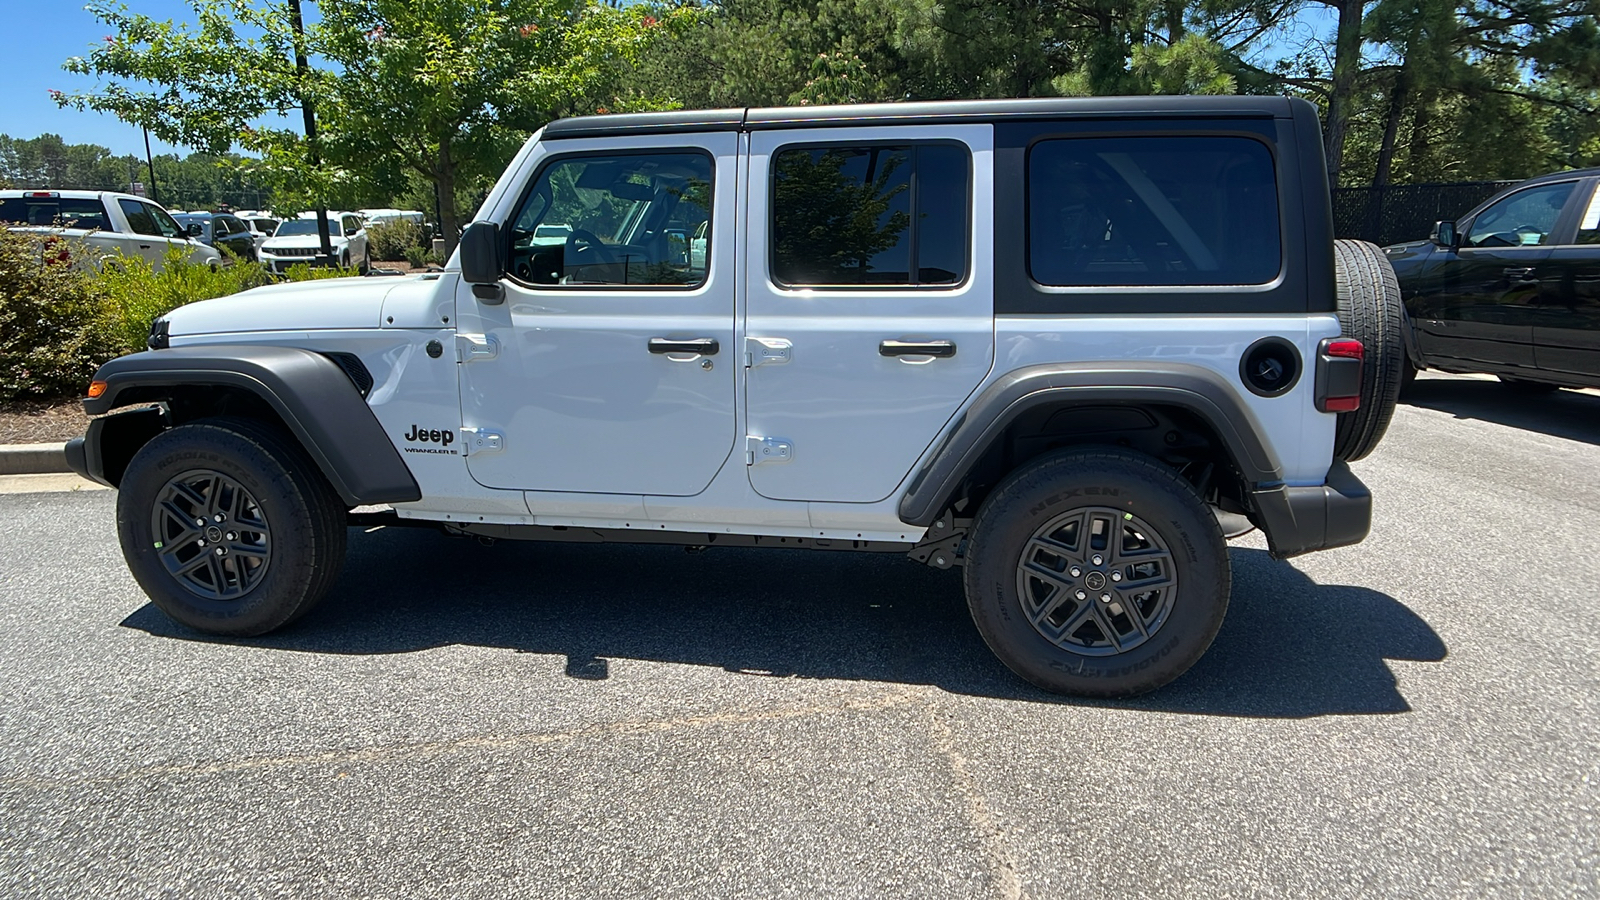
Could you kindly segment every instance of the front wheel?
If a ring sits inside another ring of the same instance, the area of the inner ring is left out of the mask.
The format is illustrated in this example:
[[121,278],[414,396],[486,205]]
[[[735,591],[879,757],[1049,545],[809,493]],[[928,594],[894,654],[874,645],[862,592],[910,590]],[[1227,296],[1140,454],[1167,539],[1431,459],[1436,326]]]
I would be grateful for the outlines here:
[[180,426],[156,436],[134,455],[119,486],[117,520],[122,551],[133,575],[155,605],[175,621],[204,633],[234,636],[256,636],[273,630],[308,612],[329,589],[344,559],[346,539],[345,508],[306,453],[278,432],[248,419],[213,419]]
[[1207,650],[1223,621],[1231,588],[1231,570],[1226,544],[1216,519],[1191,486],[1168,467],[1142,454],[1113,450],[1063,452],[1034,460],[1007,478],[984,503],[971,529],[964,576],[969,610],[984,641],[1008,668],[1028,681],[1052,692],[1097,697],[1126,697],[1156,689],[1184,673]]

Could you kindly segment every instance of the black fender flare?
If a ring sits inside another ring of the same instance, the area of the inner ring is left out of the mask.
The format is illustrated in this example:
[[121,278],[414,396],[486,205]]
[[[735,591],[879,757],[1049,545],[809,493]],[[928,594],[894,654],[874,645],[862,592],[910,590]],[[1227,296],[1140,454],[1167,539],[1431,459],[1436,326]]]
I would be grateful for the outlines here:
[[1239,396],[1240,391],[1215,372],[1194,364],[1150,362],[1137,364],[1085,362],[1028,366],[1010,372],[987,387],[949,427],[942,442],[913,477],[898,506],[898,517],[908,525],[924,527],[935,521],[970,470],[1011,423],[1026,411],[1045,405],[1159,405],[1180,407],[1199,416],[1217,432],[1237,467],[1251,487],[1281,483],[1283,471],[1274,453],[1261,441],[1261,426]]
[[[210,386],[244,390],[261,399],[275,411],[345,502],[352,506],[421,500],[421,489],[351,378],[330,356],[299,348],[277,346],[216,344],[169,348],[131,354],[106,362],[93,377],[107,386],[100,396],[83,400],[84,409],[94,416],[126,404],[163,401],[175,387]],[[81,445],[68,448],[69,462],[85,467],[80,473],[103,483],[115,475],[91,464],[106,457],[98,443],[119,430],[96,425],[111,418],[93,422]]]

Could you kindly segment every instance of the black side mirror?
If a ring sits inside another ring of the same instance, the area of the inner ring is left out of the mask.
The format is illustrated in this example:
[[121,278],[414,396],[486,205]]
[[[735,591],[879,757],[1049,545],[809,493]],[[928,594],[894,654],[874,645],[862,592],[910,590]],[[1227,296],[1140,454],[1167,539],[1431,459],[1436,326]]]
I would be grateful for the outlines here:
[[504,270],[500,257],[499,229],[496,223],[479,221],[468,226],[461,236],[459,248],[462,277],[465,282],[473,285],[473,295],[490,304],[503,302],[504,292],[499,282]]
[[1459,237],[1454,221],[1440,221],[1435,223],[1430,239],[1438,246],[1452,249],[1458,247]]
[[203,233],[203,228],[201,224],[197,223],[192,223],[187,226],[187,232],[190,237],[200,237]]

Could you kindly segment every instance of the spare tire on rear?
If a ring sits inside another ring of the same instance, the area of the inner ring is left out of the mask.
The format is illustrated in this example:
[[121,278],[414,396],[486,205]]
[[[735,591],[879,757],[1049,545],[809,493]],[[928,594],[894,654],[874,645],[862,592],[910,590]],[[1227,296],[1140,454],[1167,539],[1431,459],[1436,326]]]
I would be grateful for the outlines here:
[[1404,310],[1396,274],[1381,250],[1370,242],[1337,239],[1334,243],[1337,307],[1343,335],[1360,340],[1364,348],[1361,401],[1358,410],[1338,415],[1334,451],[1335,458],[1352,462],[1368,455],[1379,443],[1391,420],[1404,377],[1407,360],[1402,329]]

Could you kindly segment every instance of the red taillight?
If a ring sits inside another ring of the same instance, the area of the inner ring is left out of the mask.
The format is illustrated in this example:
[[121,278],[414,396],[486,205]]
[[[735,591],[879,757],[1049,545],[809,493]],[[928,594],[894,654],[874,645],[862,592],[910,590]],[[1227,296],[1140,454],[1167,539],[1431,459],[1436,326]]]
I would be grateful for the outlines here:
[[33,191],[25,195],[29,198],[43,199],[54,198],[59,197],[59,192],[41,191]]
[[1330,397],[1324,401],[1324,409],[1328,412],[1338,413],[1355,411],[1359,408],[1360,402],[1359,396],[1334,398]]
[[1319,346],[1315,396],[1317,410],[1331,413],[1355,412],[1360,406],[1364,363],[1364,346],[1359,340],[1343,337],[1324,339]]
[[1330,341],[1326,344],[1325,351],[1330,356],[1343,358],[1364,359],[1364,347],[1359,340],[1344,338]]

